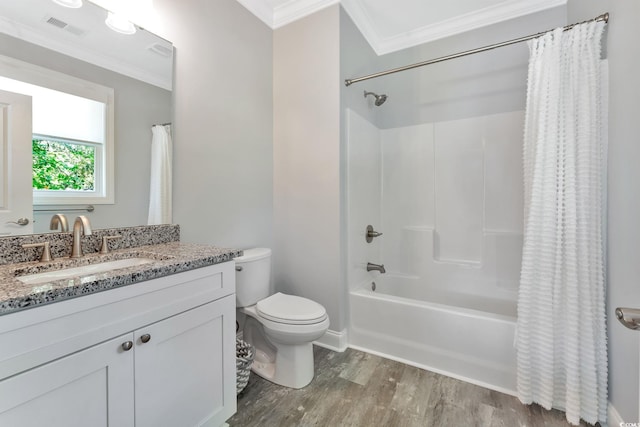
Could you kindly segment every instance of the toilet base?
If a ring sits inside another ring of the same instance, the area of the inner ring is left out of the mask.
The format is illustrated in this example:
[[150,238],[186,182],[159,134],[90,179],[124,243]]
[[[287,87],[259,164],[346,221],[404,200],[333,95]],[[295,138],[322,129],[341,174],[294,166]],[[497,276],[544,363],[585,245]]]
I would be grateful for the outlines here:
[[313,346],[311,342],[295,344],[283,344],[265,334],[265,329],[260,323],[251,317],[248,316],[244,331],[244,339],[255,347],[256,352],[251,369],[257,375],[276,384],[297,389],[304,387],[310,383],[314,377],[314,367]]
[[[258,375],[276,384],[291,388],[298,389],[302,388],[309,384],[314,378],[314,370],[313,347],[311,343],[294,345],[286,345],[276,344],[277,352],[275,360],[273,360],[263,352],[257,352],[256,357],[252,366],[252,371]],[[283,367],[283,369],[278,369],[278,367]]]
[[261,377],[269,380],[274,377],[275,371],[275,360],[271,359],[264,351],[257,350],[255,355],[254,360],[251,366],[251,371],[255,373]]

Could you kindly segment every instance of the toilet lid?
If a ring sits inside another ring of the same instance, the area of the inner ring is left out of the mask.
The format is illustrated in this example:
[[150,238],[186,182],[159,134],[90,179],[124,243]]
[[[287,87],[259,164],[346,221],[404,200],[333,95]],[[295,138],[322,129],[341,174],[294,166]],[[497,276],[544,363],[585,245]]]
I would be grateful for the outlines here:
[[266,319],[276,322],[290,324],[312,324],[321,322],[327,317],[325,308],[321,305],[311,300],[301,297],[289,295],[281,293],[277,293],[256,303],[257,314]]

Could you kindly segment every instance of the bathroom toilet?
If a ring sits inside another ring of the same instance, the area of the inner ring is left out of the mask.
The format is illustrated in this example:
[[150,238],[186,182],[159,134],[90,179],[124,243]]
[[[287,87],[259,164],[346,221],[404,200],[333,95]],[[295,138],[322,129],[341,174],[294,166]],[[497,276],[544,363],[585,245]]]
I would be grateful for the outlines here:
[[243,330],[243,339],[253,345],[256,351],[252,371],[264,378],[280,385],[293,388],[301,388],[310,383],[314,376],[314,366],[312,341],[317,340],[325,334],[329,326],[329,318],[323,306],[309,299],[281,293],[270,294],[269,286],[271,271],[271,250],[267,248],[244,249],[244,255],[236,258],[236,306],[247,316]]

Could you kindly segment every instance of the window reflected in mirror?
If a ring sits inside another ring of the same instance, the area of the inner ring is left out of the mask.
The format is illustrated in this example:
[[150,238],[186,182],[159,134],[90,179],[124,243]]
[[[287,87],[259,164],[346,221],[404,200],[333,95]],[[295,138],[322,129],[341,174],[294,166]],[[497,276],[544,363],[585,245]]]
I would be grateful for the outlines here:
[[25,63],[18,63],[22,71],[29,70],[29,73],[21,73],[19,78],[0,77],[0,90],[29,95],[32,99],[32,151],[33,201],[35,205],[51,204],[112,203],[114,195],[109,181],[114,179],[109,172],[113,170],[112,156],[113,100],[113,89],[58,73],[47,72],[45,77],[36,66]]
[[77,143],[34,134],[32,142],[32,152],[33,164],[32,170],[34,191],[62,191],[66,192],[77,191],[95,191],[95,160],[97,147],[89,144]]

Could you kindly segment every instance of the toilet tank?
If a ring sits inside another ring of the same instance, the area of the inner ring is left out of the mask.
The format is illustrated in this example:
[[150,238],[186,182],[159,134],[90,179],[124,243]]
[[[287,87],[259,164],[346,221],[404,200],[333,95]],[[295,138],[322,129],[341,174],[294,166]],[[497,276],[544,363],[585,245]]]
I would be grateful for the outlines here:
[[244,255],[235,258],[236,266],[236,307],[245,307],[250,306],[269,296],[270,290],[269,286],[271,273],[271,250],[268,248],[255,248],[243,250]]

